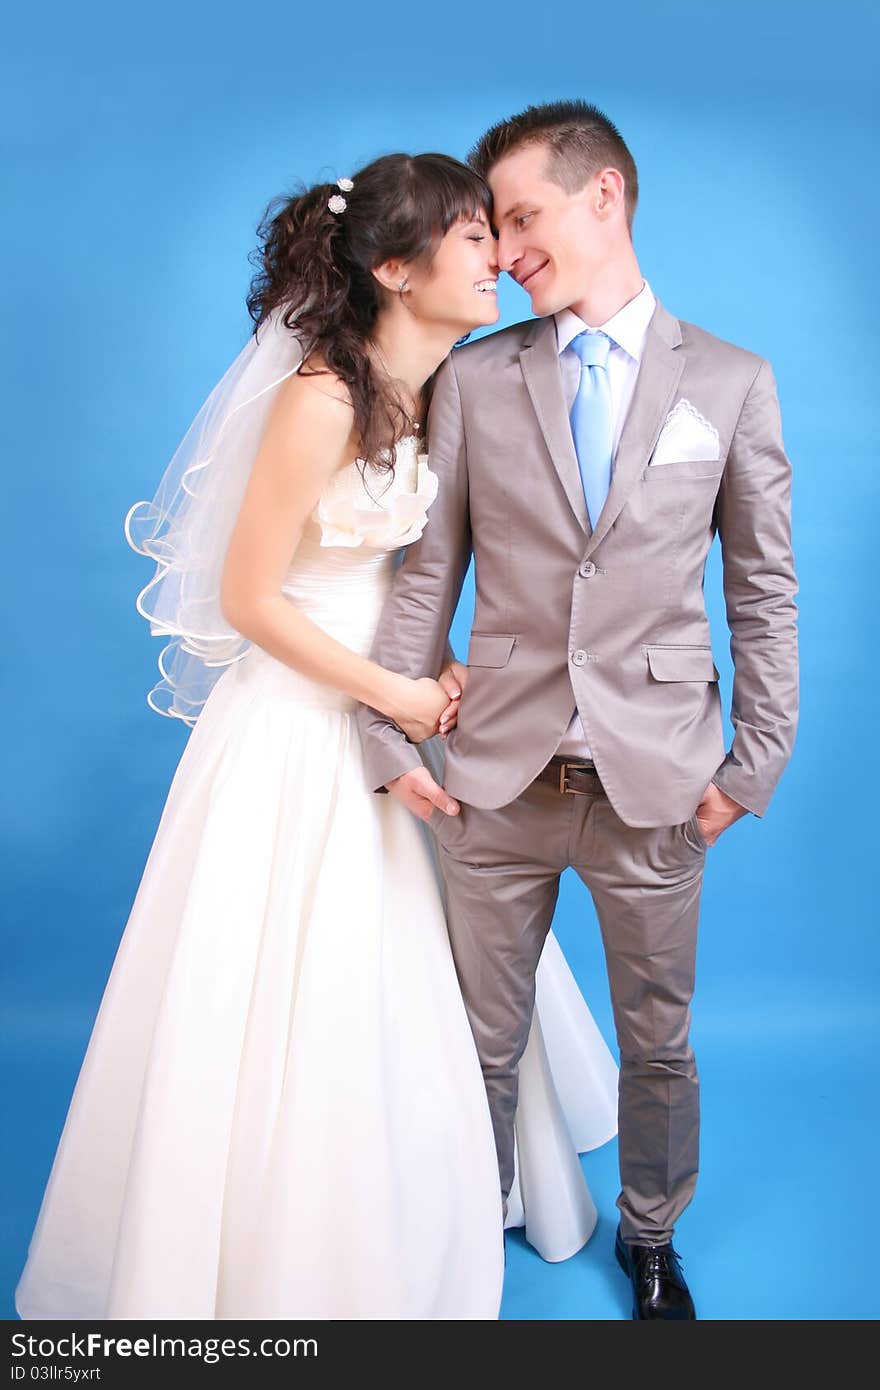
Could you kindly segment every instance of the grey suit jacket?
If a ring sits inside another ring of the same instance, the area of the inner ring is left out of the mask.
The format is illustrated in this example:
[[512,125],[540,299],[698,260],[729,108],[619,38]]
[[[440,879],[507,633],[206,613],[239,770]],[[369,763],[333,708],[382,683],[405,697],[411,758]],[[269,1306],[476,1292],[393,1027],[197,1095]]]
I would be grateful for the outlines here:
[[[790,466],[784,451],[774,379],[767,361],[674,318],[658,303],[649,326],[636,387],[614,459],[611,487],[594,531],[590,527],[564,398],[553,318],[527,321],[455,350],[438,373],[429,418],[430,463],[441,481],[424,533],[407,551],[383,611],[371,656],[383,665],[414,678],[439,671],[471,551],[475,557],[476,606],[458,727],[447,740],[445,786],[450,794],[477,807],[496,808],[515,800],[554,754],[576,703],[602,784],[619,816],[633,827],[675,824],[689,818],[710,779],[751,812],[762,815],[792,750],[797,718],[796,583],[790,541]],[[705,559],[716,530],[721,538],[725,595],[735,673],[732,704],[733,744],[725,756],[721,706],[703,592]],[[419,751],[388,718],[363,706],[358,714],[370,783],[376,789],[420,763]],[[719,433],[718,459],[690,458],[650,465],[667,413],[683,398]]]

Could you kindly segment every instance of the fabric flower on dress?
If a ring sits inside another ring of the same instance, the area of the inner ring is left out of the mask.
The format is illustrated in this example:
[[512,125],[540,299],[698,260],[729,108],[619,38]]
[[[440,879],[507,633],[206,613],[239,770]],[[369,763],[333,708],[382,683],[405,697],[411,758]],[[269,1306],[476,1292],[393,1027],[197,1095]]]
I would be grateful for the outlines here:
[[416,456],[416,485],[414,491],[403,491],[404,471],[398,445],[398,469],[390,485],[386,474],[368,468],[366,486],[361,474],[362,464],[356,463],[336,474],[324,491],[313,514],[321,527],[321,546],[357,547],[364,545],[378,549],[391,549],[410,544],[421,536],[427,520],[427,513],[437,494],[439,483],[437,475],[430,470],[427,453]]

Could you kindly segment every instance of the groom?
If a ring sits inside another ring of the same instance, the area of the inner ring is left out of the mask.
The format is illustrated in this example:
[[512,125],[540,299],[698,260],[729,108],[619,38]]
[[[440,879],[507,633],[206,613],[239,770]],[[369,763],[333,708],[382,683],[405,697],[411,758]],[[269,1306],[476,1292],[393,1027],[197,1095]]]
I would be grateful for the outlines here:
[[[618,1261],[632,1280],[634,1317],[692,1320],[695,1309],[672,1244],[674,1224],[693,1194],[698,1170],[699,1082],[688,1035],[704,852],[741,815],[763,815],[792,749],[797,717],[796,583],[790,545],[790,481],[772,372],[766,361],[677,319],[658,302],[640,273],[631,238],[638,179],[632,156],[616,128],[596,108],[577,101],[534,107],[492,128],[469,157],[492,188],[499,265],[527,291],[536,317],[456,350],[437,376],[429,423],[430,460],[441,484],[424,535],[409,548],[385,608],[372,654],[380,663],[414,678],[438,671],[471,552],[475,556],[476,608],[458,724],[447,741],[445,788],[439,788],[400,729],[369,708],[359,714],[372,785],[387,789],[431,825],[439,842],[454,955],[487,1086],[505,1200],[512,1183],[518,1064],[530,1030],[537,966],[565,868],[572,865],[593,896],[605,949],[620,1056]],[[703,593],[704,564],[716,531],[720,537],[734,676],[731,749],[725,753],[721,706]]]

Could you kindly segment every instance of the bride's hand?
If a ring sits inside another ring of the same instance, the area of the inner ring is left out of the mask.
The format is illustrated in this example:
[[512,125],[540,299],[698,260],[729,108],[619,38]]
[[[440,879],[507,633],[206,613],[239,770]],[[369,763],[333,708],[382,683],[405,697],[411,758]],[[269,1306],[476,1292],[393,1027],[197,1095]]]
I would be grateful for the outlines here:
[[400,699],[400,706],[394,715],[395,721],[411,742],[420,743],[437,733],[440,717],[450,704],[447,693],[439,682],[427,677],[407,680]]
[[467,677],[467,667],[454,659],[442,670],[438,679],[450,702],[440,716],[439,730],[442,740],[457,726],[457,721],[461,696],[464,690]]

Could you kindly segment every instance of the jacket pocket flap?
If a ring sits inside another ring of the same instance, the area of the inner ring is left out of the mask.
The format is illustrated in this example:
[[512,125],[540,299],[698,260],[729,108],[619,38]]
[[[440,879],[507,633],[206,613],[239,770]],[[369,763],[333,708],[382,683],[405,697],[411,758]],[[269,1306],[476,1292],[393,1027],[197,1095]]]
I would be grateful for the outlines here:
[[515,635],[472,633],[470,639],[466,665],[499,668],[507,664],[516,639]]
[[696,681],[711,682],[718,679],[718,671],[714,664],[710,647],[667,646],[647,646],[646,651],[651,674],[657,681]]

